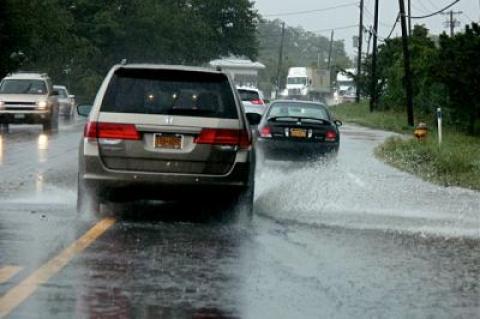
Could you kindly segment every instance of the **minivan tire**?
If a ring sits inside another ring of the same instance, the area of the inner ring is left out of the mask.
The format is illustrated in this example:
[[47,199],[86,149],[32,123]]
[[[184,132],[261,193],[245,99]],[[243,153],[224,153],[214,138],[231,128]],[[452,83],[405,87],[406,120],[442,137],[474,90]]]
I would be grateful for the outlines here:
[[100,216],[101,210],[100,212],[101,204],[100,199],[93,189],[88,188],[83,181],[79,177],[78,181],[77,194],[77,211],[79,214],[90,213],[96,217]]
[[235,201],[235,205],[234,209],[237,214],[241,215],[245,215],[249,218],[253,217],[254,205],[254,189],[253,185],[249,185],[238,194],[238,196]]

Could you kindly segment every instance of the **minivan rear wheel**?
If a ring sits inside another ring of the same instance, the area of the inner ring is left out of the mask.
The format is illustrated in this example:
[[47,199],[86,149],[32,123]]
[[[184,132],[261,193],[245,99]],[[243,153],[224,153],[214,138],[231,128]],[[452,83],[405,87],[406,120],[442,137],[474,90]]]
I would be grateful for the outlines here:
[[233,209],[235,214],[240,217],[245,216],[250,219],[253,215],[254,207],[253,201],[254,201],[254,186],[248,186],[240,191],[237,195],[234,201]]
[[96,194],[94,190],[86,186],[84,180],[83,182],[79,177],[78,181],[77,194],[77,212],[82,214],[86,213],[90,213],[97,217],[100,216],[101,211],[100,210],[101,203],[99,198],[97,194]]

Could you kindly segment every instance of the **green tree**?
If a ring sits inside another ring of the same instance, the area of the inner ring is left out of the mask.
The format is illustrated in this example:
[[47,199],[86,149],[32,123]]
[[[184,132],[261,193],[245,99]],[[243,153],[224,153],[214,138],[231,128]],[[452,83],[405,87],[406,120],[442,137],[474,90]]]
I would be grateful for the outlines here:
[[[88,100],[92,99],[104,75],[111,66],[125,58],[132,62],[150,62],[155,63],[200,65],[214,58],[233,54],[247,56],[255,59],[257,53],[256,26],[258,22],[258,16],[252,1],[246,0],[104,0],[5,0],[0,2],[0,71],[2,75],[19,67],[22,62],[21,68],[48,72],[57,83],[71,83],[73,90]],[[11,59],[10,55],[15,52],[24,52],[25,62],[21,58]]]
[[456,125],[467,129],[470,134],[474,134],[478,131],[477,122],[480,116],[480,101],[479,97],[480,87],[480,60],[478,56],[480,49],[480,26],[474,22],[471,26],[466,26],[465,32],[456,34],[454,37],[450,37],[444,33],[440,36],[439,43],[440,47],[437,61],[432,70],[436,79],[446,87],[449,95],[449,101],[448,105],[455,120]]

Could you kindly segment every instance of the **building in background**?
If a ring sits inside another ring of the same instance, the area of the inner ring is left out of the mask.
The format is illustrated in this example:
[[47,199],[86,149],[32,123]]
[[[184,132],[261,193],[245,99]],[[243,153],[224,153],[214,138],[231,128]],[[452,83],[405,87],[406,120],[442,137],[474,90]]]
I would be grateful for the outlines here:
[[355,101],[356,95],[356,85],[355,80],[353,75],[356,74],[356,69],[351,68],[341,72],[337,73],[335,88],[334,97],[334,102],[336,103],[351,102]]
[[265,65],[259,62],[254,62],[248,59],[242,58],[232,57],[209,61],[209,66],[216,68],[220,68],[224,71],[230,74],[235,84],[239,87],[251,87],[258,88],[258,71],[265,69]]

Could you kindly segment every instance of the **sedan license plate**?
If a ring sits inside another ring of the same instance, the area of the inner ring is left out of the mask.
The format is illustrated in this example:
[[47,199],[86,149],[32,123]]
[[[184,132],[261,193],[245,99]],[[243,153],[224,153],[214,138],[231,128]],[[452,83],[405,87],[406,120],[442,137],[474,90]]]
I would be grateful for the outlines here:
[[14,118],[17,119],[24,119],[26,117],[25,114],[14,114]]
[[168,149],[182,149],[183,139],[183,137],[178,135],[170,135],[156,134],[154,137],[154,144],[155,148]]
[[291,137],[300,138],[306,138],[307,136],[307,130],[305,129],[292,128],[290,132]]

